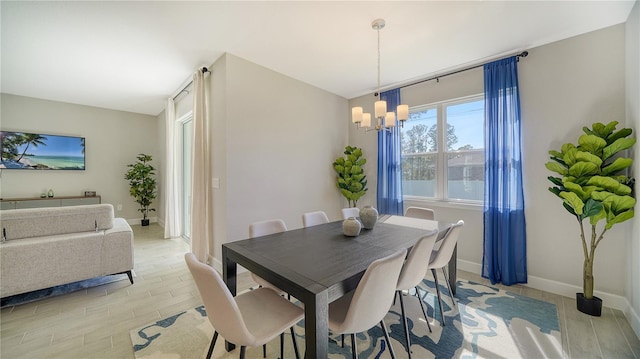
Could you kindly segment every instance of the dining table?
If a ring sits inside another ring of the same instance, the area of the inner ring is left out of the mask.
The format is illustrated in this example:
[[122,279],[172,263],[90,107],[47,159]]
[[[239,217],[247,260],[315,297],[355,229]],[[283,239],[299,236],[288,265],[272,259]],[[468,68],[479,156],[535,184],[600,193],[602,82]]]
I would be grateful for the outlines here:
[[[438,231],[438,239],[442,239],[453,223],[390,215],[382,215],[372,229],[362,229],[360,236],[348,237],[343,234],[342,221],[336,221],[315,226],[291,230],[269,235],[222,244],[223,278],[232,295],[237,295],[237,266],[240,265],[286,292],[304,304],[305,320],[305,358],[327,358],[329,333],[328,324],[328,314],[329,304],[355,288],[369,265],[374,261],[392,254],[401,249],[409,249],[423,236],[431,235]],[[455,289],[455,256],[452,260],[454,268],[449,267],[450,279]],[[226,346],[227,350],[232,350],[235,346],[227,341]]]

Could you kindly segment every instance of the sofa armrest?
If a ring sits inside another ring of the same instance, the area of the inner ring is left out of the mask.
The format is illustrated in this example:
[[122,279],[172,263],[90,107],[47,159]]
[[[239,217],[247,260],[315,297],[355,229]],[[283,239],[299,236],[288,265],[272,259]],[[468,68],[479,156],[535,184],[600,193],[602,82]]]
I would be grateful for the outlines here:
[[102,275],[125,272],[133,269],[134,265],[134,238],[132,229],[126,221],[122,218],[114,218],[114,224],[112,228],[105,230],[102,254],[102,263],[101,267],[102,271]]

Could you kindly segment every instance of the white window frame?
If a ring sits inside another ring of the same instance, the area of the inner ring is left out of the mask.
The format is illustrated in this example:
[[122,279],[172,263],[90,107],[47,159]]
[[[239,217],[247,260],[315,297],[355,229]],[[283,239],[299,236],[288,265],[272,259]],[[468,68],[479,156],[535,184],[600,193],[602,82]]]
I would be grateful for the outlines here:
[[438,143],[437,144],[437,151],[427,153],[435,154],[436,158],[436,174],[435,178],[436,182],[434,189],[434,197],[410,195],[403,195],[403,200],[413,202],[419,201],[458,204],[476,206],[483,206],[483,201],[463,199],[448,198],[447,161],[448,155],[458,153],[466,153],[469,151],[463,150],[448,151],[447,146],[445,115],[447,107],[480,100],[484,100],[484,94],[478,94],[411,107],[408,112],[417,112],[435,108],[437,114],[436,118]]

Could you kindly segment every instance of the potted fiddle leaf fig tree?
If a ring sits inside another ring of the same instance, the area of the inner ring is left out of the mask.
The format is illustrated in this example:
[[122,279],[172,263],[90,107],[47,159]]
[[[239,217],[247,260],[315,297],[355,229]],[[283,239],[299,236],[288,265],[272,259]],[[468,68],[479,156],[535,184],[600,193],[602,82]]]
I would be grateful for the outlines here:
[[129,181],[130,189],[130,194],[139,205],[139,210],[143,215],[143,219],[140,221],[142,226],[149,226],[149,220],[148,215],[150,211],[155,211],[155,209],[150,207],[153,200],[157,197],[156,188],[155,169],[150,163],[152,160],[152,156],[144,154],[139,154],[137,157],[137,162],[133,164],[128,164],[129,169],[125,174],[125,179]]
[[[564,208],[577,219],[580,229],[580,235],[584,257],[583,268],[583,293],[576,293],[577,309],[584,313],[595,316],[601,316],[602,299],[593,296],[594,286],[593,267],[596,248],[604,238],[606,232],[616,224],[623,222],[634,217],[634,207],[636,203],[633,189],[634,179],[625,175],[626,171],[633,163],[633,159],[621,156],[621,152],[632,147],[637,140],[631,136],[632,130],[628,128],[616,130],[618,122],[614,121],[607,124],[594,123],[591,128],[583,127],[584,134],[579,137],[577,146],[571,143],[563,144],[560,151],[550,150],[551,161],[546,163],[546,168],[558,175],[547,177],[555,185],[548,189],[562,200]],[[584,222],[587,218],[591,227],[590,236],[585,233]]]
[[367,182],[363,167],[366,162],[361,148],[356,147],[346,146],[344,151],[345,157],[339,157],[333,162],[333,167],[337,174],[337,180],[336,184],[341,193],[347,200],[350,207],[356,207],[359,199],[367,193]]

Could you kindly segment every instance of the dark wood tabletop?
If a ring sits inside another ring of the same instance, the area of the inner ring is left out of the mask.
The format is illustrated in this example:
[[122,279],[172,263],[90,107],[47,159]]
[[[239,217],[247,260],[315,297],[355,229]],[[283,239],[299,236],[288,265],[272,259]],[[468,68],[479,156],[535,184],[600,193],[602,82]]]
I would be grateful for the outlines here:
[[[342,220],[316,226],[287,231],[281,233],[223,244],[222,248],[223,270],[223,277],[232,294],[236,295],[237,275],[237,263],[290,294],[305,304],[305,329],[306,351],[305,358],[323,358],[327,357],[328,341],[328,326],[327,319],[328,304],[354,289],[370,263],[377,259],[387,256],[401,249],[410,248],[423,236],[432,234],[435,230],[431,230],[381,222],[377,223],[373,230],[363,230],[358,237],[345,237],[342,232]],[[446,223],[438,224],[445,233],[450,224]],[[226,347],[230,350],[234,347],[228,343]]]

